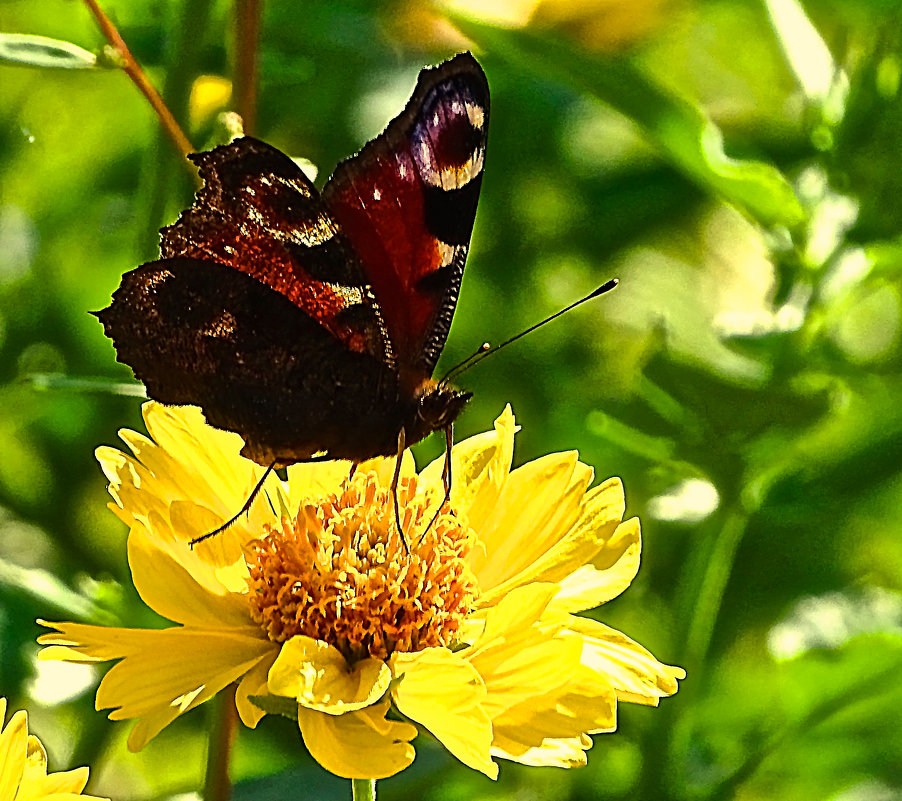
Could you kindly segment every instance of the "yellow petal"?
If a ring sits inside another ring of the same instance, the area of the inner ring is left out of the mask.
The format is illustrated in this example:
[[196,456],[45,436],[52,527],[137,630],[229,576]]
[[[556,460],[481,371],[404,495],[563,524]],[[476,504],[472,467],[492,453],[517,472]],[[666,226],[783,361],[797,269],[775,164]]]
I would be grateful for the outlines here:
[[176,628],[157,630],[110,628],[71,623],[41,623],[58,631],[41,636],[39,643],[57,647],[45,648],[40,654],[41,659],[56,658],[71,661],[100,661],[120,659],[104,676],[97,691],[96,704],[97,709],[112,709],[110,720],[142,718],[129,737],[129,749],[138,750],[176,717],[202,703],[245,674],[275,650],[274,644],[263,638],[259,628],[252,626],[241,629],[206,629]]
[[[82,767],[71,771],[54,773],[40,777],[30,789],[34,798],[44,799],[51,795],[61,794],[85,801],[86,797],[80,795],[87,783],[89,772],[88,768]],[[23,798],[21,791],[16,801]],[[28,798],[30,794],[26,793],[24,798]],[[55,797],[52,801],[56,801]]]
[[359,661],[350,670],[344,656],[333,646],[307,636],[297,635],[284,643],[269,673],[268,686],[271,693],[297,699],[300,705],[329,714],[339,715],[371,705],[385,694],[391,679],[391,672],[384,662],[372,658]]
[[580,516],[580,504],[593,475],[590,468],[578,461],[576,451],[544,456],[511,472],[492,513],[480,527],[473,525],[485,547],[485,552],[474,551],[469,561],[481,588],[488,592],[503,585],[510,589],[509,580],[525,570],[565,537]]
[[487,614],[484,631],[473,645],[459,652],[460,657],[470,662],[483,678],[487,691],[483,706],[493,721],[502,711],[568,682],[570,672],[579,667],[582,642],[574,636],[558,637],[566,621],[564,616],[542,617],[556,590],[552,585],[530,585],[515,590]]
[[[151,459],[150,463],[139,454],[135,454],[158,477],[164,475],[178,487],[191,486],[201,491],[199,495],[220,498],[224,501],[243,503],[249,474],[262,473],[262,468],[238,455],[244,441],[236,434],[220,430],[207,425],[199,408],[191,406],[166,406],[150,401],[141,408],[148,434],[158,447],[154,454],[146,453]],[[158,458],[166,467],[162,470],[155,470]]]
[[685,671],[681,668],[661,663],[646,649],[620,632],[597,621],[582,617],[572,616],[568,625],[569,629],[584,637],[583,663],[606,677],[614,688],[620,700],[649,705],[657,705],[660,698],[674,694],[678,688],[677,680],[685,678]]
[[[581,611],[615,597],[629,584],[638,569],[640,550],[638,520],[618,531],[624,508],[623,488],[619,479],[612,478],[582,495],[578,517],[571,527],[533,561],[519,572],[513,574],[480,597],[480,605],[490,606],[513,588],[531,582],[559,583],[560,593],[554,604],[568,611]],[[569,486],[568,493],[580,485],[581,477],[575,474],[578,482]]]
[[569,768],[587,765],[586,751],[592,746],[592,739],[588,736],[544,740],[541,745],[534,747],[526,747],[515,739],[509,738],[502,733],[498,738],[496,747],[493,748],[493,755],[512,760],[524,765]]
[[614,730],[616,726],[616,694],[603,675],[578,664],[568,670],[567,681],[551,691],[526,700],[493,718],[496,736],[494,750],[509,759],[528,764],[573,766],[585,764],[585,757],[580,751],[591,746],[588,734]]
[[242,723],[250,728],[255,728],[265,714],[263,710],[250,700],[250,696],[262,696],[268,693],[267,683],[269,670],[278,654],[274,649],[271,654],[254,665],[241,679],[235,694],[236,707]]
[[[14,799],[24,772],[28,736],[27,731],[27,717],[25,711],[17,711],[0,733],[0,799]],[[3,711],[5,712],[5,698]]]
[[460,761],[492,778],[497,778],[498,766],[491,760],[489,752],[492,741],[492,724],[482,704],[486,697],[486,690],[478,671],[461,657],[444,648],[429,648],[416,653],[394,654],[391,660],[392,672],[401,679],[393,688],[392,695],[400,712],[407,717],[423,725]]
[[351,463],[346,461],[331,461],[319,463],[297,463],[287,468],[289,491],[288,509],[297,509],[302,500],[310,497],[323,496],[338,492],[343,481],[347,479],[350,471]]
[[[513,454],[514,434],[517,429],[512,411],[509,404],[494,422],[494,430],[471,437],[455,445],[452,452],[452,507],[467,520],[468,524],[478,531],[494,508],[508,475]],[[444,455],[426,467],[420,474],[421,481],[425,484],[441,485],[441,476],[444,465]]]
[[29,734],[27,738],[27,743],[25,767],[25,778],[46,777],[47,771],[47,754],[45,748],[36,736]]
[[[110,493],[116,501],[118,516],[130,525],[137,523],[151,527],[157,537],[177,539],[184,543],[215,528],[240,510],[264,469],[240,456],[241,437],[206,426],[199,410],[192,407],[164,407],[152,402],[143,407],[145,420],[153,440],[125,429],[119,434],[135,455],[131,458],[110,448],[97,448],[96,455],[110,481]],[[274,520],[267,494],[278,509],[281,483],[275,475],[269,475],[265,488],[249,511],[225,532],[197,547],[201,559],[220,566],[231,564],[240,556],[240,545],[258,533],[262,524]],[[184,509],[170,520],[170,508],[189,499],[194,514],[186,517]]]
[[549,584],[534,584],[516,589],[506,596],[494,607],[479,614],[485,620],[479,638],[465,651],[471,659],[483,651],[504,645],[513,638],[523,638],[531,635],[531,627],[542,615],[557,591],[556,586]]
[[[620,595],[630,584],[638,572],[641,552],[641,532],[639,518],[631,518],[618,526],[593,557],[558,583],[560,588],[552,604],[553,608],[574,612],[594,608]],[[551,581],[552,571],[540,571],[537,580]]]
[[386,720],[385,715],[389,707],[388,698],[382,702],[341,716],[330,715],[303,707],[298,708],[300,730],[306,747],[312,756],[328,771],[343,778],[380,779],[394,775],[408,766],[414,760],[415,752],[410,742],[417,734],[416,727],[408,723]]
[[[357,469],[361,472],[370,472],[375,473],[381,485],[386,487],[391,485],[396,467],[396,456],[389,457],[378,457],[360,462]],[[399,480],[416,475],[416,467],[414,458],[410,450],[405,450],[403,454]],[[348,470],[345,474],[345,479],[349,472],[349,463],[345,462],[341,464],[348,465]]]
[[134,584],[143,601],[160,615],[175,622],[202,627],[240,627],[252,624],[246,593],[229,592],[223,585],[214,568],[203,561],[185,545],[178,543],[166,544],[141,529],[134,529],[128,539],[128,558]]

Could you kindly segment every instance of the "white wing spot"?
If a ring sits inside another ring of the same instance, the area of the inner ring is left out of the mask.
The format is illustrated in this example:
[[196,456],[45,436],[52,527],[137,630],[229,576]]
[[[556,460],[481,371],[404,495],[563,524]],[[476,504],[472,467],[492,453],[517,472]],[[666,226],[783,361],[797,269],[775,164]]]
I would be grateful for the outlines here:
[[467,102],[466,105],[466,112],[471,125],[478,130],[483,130],[484,124],[484,110],[483,106]]
[[441,260],[441,266],[444,267],[453,263],[454,258],[457,248],[455,245],[451,245],[440,240],[437,240],[437,245]]

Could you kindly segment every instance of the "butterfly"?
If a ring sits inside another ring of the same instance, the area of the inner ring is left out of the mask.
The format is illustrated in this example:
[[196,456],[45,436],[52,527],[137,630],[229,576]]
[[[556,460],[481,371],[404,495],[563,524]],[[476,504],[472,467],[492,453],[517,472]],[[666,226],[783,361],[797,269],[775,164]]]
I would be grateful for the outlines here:
[[443,430],[450,444],[451,426],[472,394],[431,378],[450,328],[458,297],[482,181],[489,116],[489,90],[484,72],[470,53],[462,53],[436,67],[423,69],[403,111],[357,154],[339,164],[320,193],[289,156],[250,136],[193,156],[203,182],[192,206],[161,232],[161,257],[125,274],[108,308],[96,313],[116,348],[118,360],[130,366],[150,397],[167,405],[199,405],[211,426],[238,433],[245,440],[241,454],[270,469],[312,459],[346,459],[356,463],[377,456],[397,455],[432,432]]

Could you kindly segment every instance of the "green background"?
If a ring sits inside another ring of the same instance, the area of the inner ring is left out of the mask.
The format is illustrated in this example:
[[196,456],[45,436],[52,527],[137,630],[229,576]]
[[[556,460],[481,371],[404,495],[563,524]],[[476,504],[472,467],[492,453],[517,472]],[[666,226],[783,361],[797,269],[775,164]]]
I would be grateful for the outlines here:
[[[574,23],[553,25],[548,11],[525,29],[506,29],[458,17],[489,77],[493,108],[485,179],[467,271],[440,373],[486,341],[499,342],[616,275],[621,286],[460,376],[459,384],[476,394],[456,428],[458,438],[484,430],[509,401],[522,425],[514,461],[574,448],[599,476],[622,476],[630,513],[642,517],[643,567],[629,591],[594,614],[689,672],[678,695],[654,709],[620,705],[618,733],[596,737],[587,768],[568,771],[503,763],[497,784],[469,771],[421,736],[415,766],[378,786],[383,799],[893,799],[902,797],[902,641],[902,371],[900,363],[902,20],[897,3],[673,2],[612,2]],[[93,447],[115,443],[118,427],[140,427],[139,400],[122,389],[131,379],[89,311],[104,307],[123,272],[156,256],[156,231],[191,202],[191,181],[148,106],[122,71],[0,64],[0,693],[28,711],[56,769],[92,764],[92,792],[117,798],[162,799],[201,788],[208,712],[203,708],[179,720],[137,756],[124,750],[128,723],[112,724],[93,709],[93,684],[63,703],[51,698],[64,680],[35,679],[36,617],[161,626],[129,590],[122,525],[111,515]],[[273,2],[266,5],[260,42],[259,136],[292,155],[311,159],[325,176],[400,110],[420,69],[459,50],[413,3]],[[189,118],[189,92],[199,75],[233,77],[233,5],[219,0],[107,0],[106,9],[198,149],[224,140],[215,116]],[[232,771],[235,799],[348,798],[350,789],[307,758],[293,723],[267,717],[256,732],[240,731]],[[67,0],[1,0],[0,32],[55,37],[99,54],[105,42],[83,3]],[[421,463],[441,450],[437,438],[418,447]]]

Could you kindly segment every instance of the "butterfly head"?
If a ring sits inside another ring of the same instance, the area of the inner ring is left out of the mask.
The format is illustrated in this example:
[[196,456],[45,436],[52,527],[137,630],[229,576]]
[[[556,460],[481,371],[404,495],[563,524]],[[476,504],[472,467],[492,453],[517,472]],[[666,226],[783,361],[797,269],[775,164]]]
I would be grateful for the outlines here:
[[422,383],[415,394],[415,406],[412,418],[408,423],[407,429],[408,442],[417,442],[431,432],[444,429],[451,425],[461,412],[468,401],[472,396],[471,392],[460,391],[446,383],[440,383],[430,379]]

